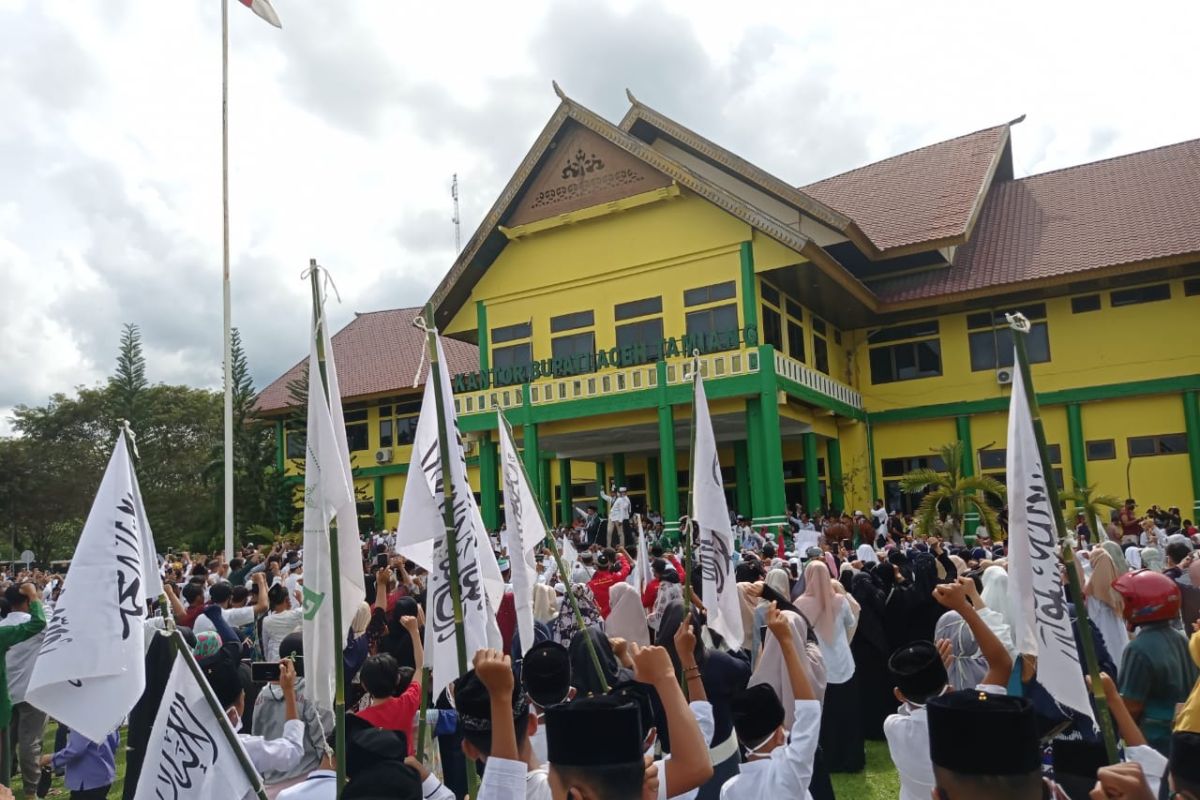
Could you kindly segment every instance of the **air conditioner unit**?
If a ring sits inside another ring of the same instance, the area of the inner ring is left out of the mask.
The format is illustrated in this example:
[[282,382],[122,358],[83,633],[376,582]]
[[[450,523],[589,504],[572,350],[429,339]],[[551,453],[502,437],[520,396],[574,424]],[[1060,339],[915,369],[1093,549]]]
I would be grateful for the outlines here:
[[1010,385],[1013,380],[1013,373],[1014,367],[1001,367],[996,370],[996,379],[998,384],[1003,385]]
[[375,453],[375,460],[377,464],[388,464],[392,462],[393,454],[393,450],[391,447],[379,448]]

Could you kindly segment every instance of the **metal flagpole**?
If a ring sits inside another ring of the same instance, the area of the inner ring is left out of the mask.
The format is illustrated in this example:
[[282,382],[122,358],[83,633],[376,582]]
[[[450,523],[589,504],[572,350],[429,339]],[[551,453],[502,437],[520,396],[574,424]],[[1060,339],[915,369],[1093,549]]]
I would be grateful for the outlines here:
[[234,498],[232,366],[230,258],[229,227],[228,135],[228,0],[222,0],[221,20],[222,28],[222,192],[223,214],[223,280],[222,285],[223,311],[224,393],[224,550],[227,563],[233,558],[234,536]]
[[[1057,535],[1060,543],[1072,601],[1075,607],[1077,629],[1083,649],[1099,726],[1103,737],[1109,765],[1119,763],[1113,723],[1102,682],[1085,600],[1060,503],[1057,485],[1049,473],[1045,482],[1049,504],[1053,512]],[[1026,337],[1030,328],[1028,320],[1020,314],[1006,316],[1013,330],[1017,367],[1021,373],[1040,460],[1044,470],[1051,464],[1039,406],[1033,386],[1026,347]]]
[[[684,534],[685,539],[684,562],[685,575],[681,581],[683,588],[683,599],[685,616],[683,624],[691,625],[691,606],[693,559],[693,540],[696,529],[695,522],[695,499],[694,495],[696,446],[696,382],[700,374],[699,350],[692,350],[692,379],[693,385],[689,439],[690,443],[689,464],[688,509],[687,524]],[[689,697],[686,678],[681,672],[679,679],[685,698]]]

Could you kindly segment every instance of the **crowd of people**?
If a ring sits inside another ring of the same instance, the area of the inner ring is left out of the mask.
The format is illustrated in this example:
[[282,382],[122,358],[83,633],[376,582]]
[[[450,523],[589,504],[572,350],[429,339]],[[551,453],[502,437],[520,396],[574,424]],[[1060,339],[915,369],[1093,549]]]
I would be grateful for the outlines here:
[[[736,518],[732,572],[740,600],[744,638],[730,642],[708,627],[699,566],[688,575],[686,546],[654,517],[631,513],[626,493],[614,487],[608,520],[589,507],[536,556],[533,646],[521,646],[511,581],[496,616],[504,647],[471,654],[472,669],[430,700],[424,728],[418,726],[425,687],[423,639],[428,572],[398,553],[389,531],[367,533],[361,546],[368,601],[356,610],[343,653],[346,679],[346,798],[463,798],[471,770],[483,773],[476,800],[519,798],[833,798],[832,774],[862,771],[866,740],[885,741],[899,775],[901,800],[1070,797],[1200,798],[1200,540],[1190,522],[1157,509],[1139,516],[1130,500],[1106,527],[1079,521],[1075,564],[1107,701],[1123,746],[1121,764],[1107,765],[1103,739],[1085,715],[1057,703],[1037,682],[1034,664],[1016,652],[1018,617],[1010,602],[1004,532],[976,531],[970,544],[952,524],[927,537],[878,502],[869,514],[788,512],[789,528],[772,533]],[[245,548],[233,559],[182,552],[161,556],[167,621],[157,608],[145,624],[181,630],[272,798],[335,798],[335,719],[317,709],[305,690],[303,552],[294,540]],[[4,778],[19,772],[24,797],[44,796],[57,770],[74,798],[106,798],[115,775],[116,735],[96,743],[60,726],[53,754],[40,751],[48,720],[22,695],[52,605],[69,577],[34,571],[12,574],[0,605],[0,731],[4,736]],[[492,538],[503,576],[509,580],[508,536],[502,529]],[[141,745],[130,723],[130,764]]]

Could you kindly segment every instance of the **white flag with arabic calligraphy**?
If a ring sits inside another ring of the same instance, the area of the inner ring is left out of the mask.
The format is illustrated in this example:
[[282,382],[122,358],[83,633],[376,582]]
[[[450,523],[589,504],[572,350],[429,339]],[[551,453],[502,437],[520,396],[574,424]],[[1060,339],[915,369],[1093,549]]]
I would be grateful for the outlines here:
[[545,541],[546,533],[536,502],[519,460],[519,455],[503,416],[498,412],[500,446],[499,450],[506,514],[506,526],[510,533],[509,559],[512,579],[516,617],[523,656],[534,644],[533,588],[537,580],[534,552]]

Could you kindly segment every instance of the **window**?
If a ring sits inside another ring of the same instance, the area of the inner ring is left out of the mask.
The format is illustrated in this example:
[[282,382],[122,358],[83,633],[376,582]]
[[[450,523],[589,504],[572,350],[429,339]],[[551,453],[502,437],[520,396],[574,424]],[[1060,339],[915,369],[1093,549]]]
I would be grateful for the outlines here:
[[734,298],[736,294],[736,288],[734,280],[723,283],[685,290],[684,295],[684,305],[688,307]]
[[595,332],[587,332],[556,337],[552,341],[552,358],[557,359],[571,359],[581,355],[588,356],[595,353]]
[[365,450],[369,448],[369,428],[366,409],[344,411],[345,426],[348,448],[351,452]]
[[[937,376],[942,375],[942,368],[938,322],[934,320],[878,330],[868,335],[868,342],[872,345],[869,350],[869,360],[873,384],[877,384]],[[877,341],[890,342],[911,337],[933,337],[876,346]]]
[[1171,296],[1170,284],[1163,283],[1152,285],[1112,291],[1110,295],[1110,304],[1113,308],[1150,302],[1169,300]]
[[614,314],[615,320],[620,321],[637,317],[663,313],[661,297],[655,297],[614,305]]
[[1193,296],[1200,295],[1200,278],[1192,278],[1184,281],[1183,283],[1185,296]]
[[[1002,310],[970,314],[967,318],[968,328],[972,330],[969,334],[969,347],[972,371],[994,370],[999,367],[1012,367],[1014,362],[1013,332]],[[1030,363],[1043,363],[1050,360],[1050,354],[1047,322],[1033,322],[1026,340],[1026,345]],[[1035,304],[1017,310],[1030,320],[1046,320],[1045,304]]]
[[789,316],[787,327],[787,354],[791,357],[803,363],[806,361],[805,342],[803,328],[799,322]]
[[1020,313],[1030,320],[1046,319],[1045,304],[1036,304],[1019,308],[1014,311],[1005,310],[975,313],[967,316],[968,329],[972,329],[1008,326],[1006,313]]
[[663,326],[661,317],[629,323],[616,327],[616,337],[617,347],[623,350],[627,347],[633,348],[633,359],[631,364],[638,364],[656,361],[662,356]]
[[686,316],[686,334],[694,342],[691,346],[696,347],[703,352],[712,352],[737,348],[738,344],[737,330],[738,320],[737,308],[734,303],[703,310],[690,312]]
[[[993,449],[983,449],[978,451],[979,470],[984,471],[1000,469],[1006,469],[1006,458],[1007,452],[1005,448],[995,448]],[[1047,444],[1048,454],[1051,464],[1060,464],[1062,460],[1062,453],[1060,444]]]
[[550,328],[552,333],[594,326],[594,312],[591,310],[587,310],[550,318]]
[[1134,437],[1128,437],[1128,451],[1130,457],[1184,454],[1188,453],[1186,435],[1182,433]]
[[1072,298],[1071,301],[1072,312],[1077,314],[1100,310],[1101,306],[1100,296],[1097,293],[1092,295],[1086,295]]
[[780,313],[769,306],[763,304],[762,311],[762,343],[771,345],[779,352],[784,352],[782,318]]
[[781,299],[779,291],[769,284],[764,281],[761,286],[761,293],[763,301],[769,303],[776,308],[780,307]]
[[911,471],[918,469],[930,469],[941,472],[946,470],[946,464],[939,455],[924,456],[883,459],[881,464],[883,477],[899,477]]
[[306,431],[289,429],[285,431],[286,441],[286,455],[288,459],[297,459],[306,457]]
[[491,341],[494,343],[500,343],[520,339],[531,338],[531,323],[527,322],[518,324],[500,327],[493,329],[491,333]]
[[1087,441],[1085,446],[1086,452],[1086,457],[1088,461],[1108,460],[1114,460],[1116,456],[1115,440],[1111,439],[1095,440]]
[[385,500],[385,513],[392,514],[399,513],[399,508],[400,502],[398,498],[393,498]]
[[495,383],[500,386],[520,383],[528,367],[532,364],[532,350],[530,342],[492,349],[492,367],[495,373]]
[[813,332],[813,366],[822,373],[829,374],[830,370],[829,363],[826,325],[824,321],[814,316],[811,320],[811,325]]
[[413,400],[386,404],[379,406],[379,447],[385,447],[411,445],[414,437],[420,409],[420,400]]

